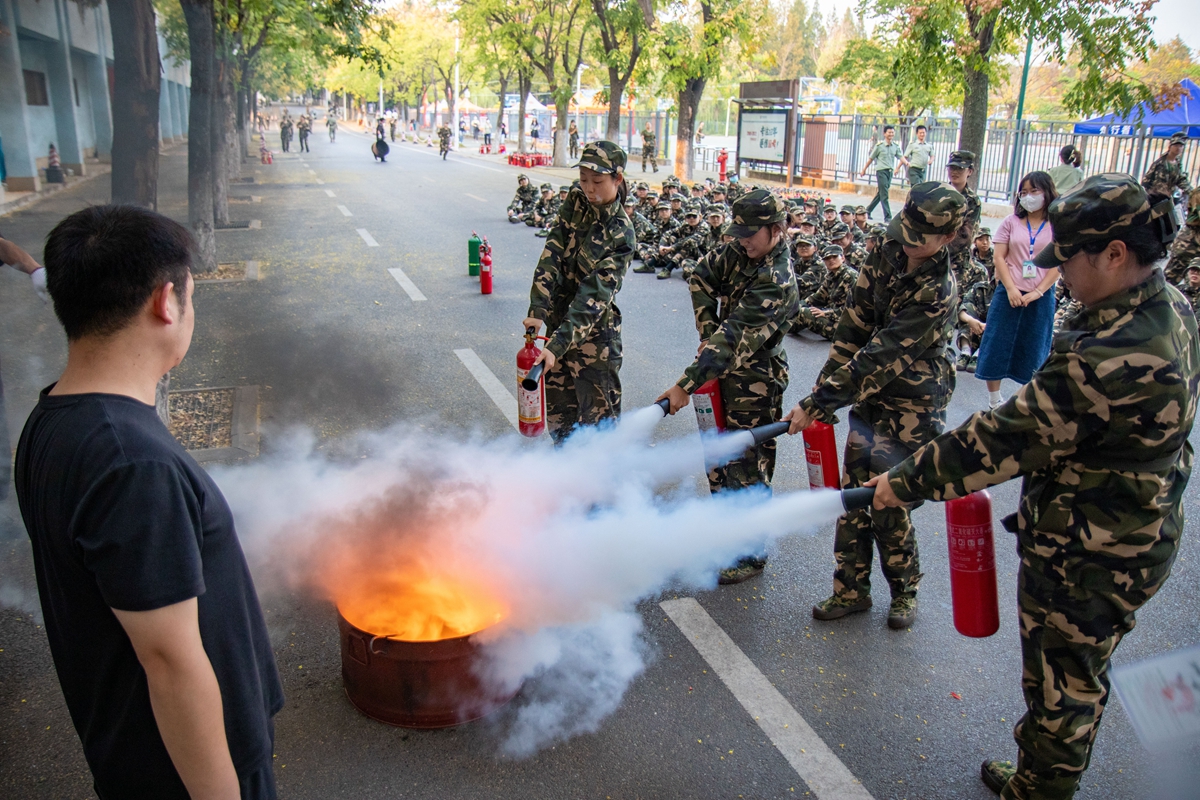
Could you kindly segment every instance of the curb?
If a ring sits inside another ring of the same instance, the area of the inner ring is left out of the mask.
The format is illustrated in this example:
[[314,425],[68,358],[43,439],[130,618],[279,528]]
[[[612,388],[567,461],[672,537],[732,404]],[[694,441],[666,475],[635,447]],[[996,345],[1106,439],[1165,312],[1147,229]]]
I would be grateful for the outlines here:
[[203,464],[229,460],[248,456],[256,458],[259,454],[259,434],[258,430],[260,401],[260,387],[255,385],[239,387],[205,387],[205,389],[234,388],[235,392],[232,413],[232,443],[230,447],[193,450],[189,452],[197,462]]
[[34,205],[44,199],[88,182],[98,177],[111,173],[111,164],[103,163],[87,165],[95,170],[86,175],[73,178],[69,183],[59,184],[45,184],[41,190],[17,199],[0,204],[0,217],[6,216],[20,209]]

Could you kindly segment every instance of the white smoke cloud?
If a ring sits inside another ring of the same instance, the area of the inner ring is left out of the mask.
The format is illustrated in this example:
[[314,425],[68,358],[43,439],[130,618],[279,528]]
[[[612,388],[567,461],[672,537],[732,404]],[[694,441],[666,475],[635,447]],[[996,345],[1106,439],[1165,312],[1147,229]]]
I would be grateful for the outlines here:
[[618,426],[581,431],[558,450],[514,437],[457,439],[399,428],[358,438],[355,445],[363,456],[334,458],[315,452],[312,436],[295,434],[281,451],[254,464],[213,470],[234,512],[240,536],[261,589],[281,579],[290,587],[331,594],[327,571],[358,538],[373,567],[397,556],[466,580],[503,600],[509,612],[502,622],[475,635],[487,656],[481,675],[490,684],[511,690],[524,686],[500,749],[518,757],[570,736],[593,731],[617,708],[629,684],[644,670],[646,649],[634,604],[669,587],[713,588],[718,571],[746,553],[762,552],[773,537],[812,529],[841,513],[837,492],[798,492],[774,498],[761,489],[697,498],[693,480],[706,460],[726,460],[745,451],[745,438],[728,437],[702,445],[698,435],[650,445],[648,439],[662,412],[653,407],[626,415]]

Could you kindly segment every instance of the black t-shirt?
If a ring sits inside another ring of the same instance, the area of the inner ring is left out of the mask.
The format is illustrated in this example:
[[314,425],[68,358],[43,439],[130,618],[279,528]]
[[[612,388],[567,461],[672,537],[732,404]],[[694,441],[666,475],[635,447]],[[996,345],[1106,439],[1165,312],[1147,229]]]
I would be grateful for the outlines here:
[[15,481],[22,514],[33,548],[37,582],[51,650],[64,695],[101,797],[162,799],[188,796],[160,737],[150,704],[146,676],[126,634],[111,610],[148,611],[198,597],[199,631],[221,691],[227,740],[238,776],[247,776],[272,760],[270,718],[283,707],[283,695],[263,616],[227,504],[216,485],[163,426],[153,407],[124,396],[97,394],[50,396],[48,387],[28,419],[18,444]]

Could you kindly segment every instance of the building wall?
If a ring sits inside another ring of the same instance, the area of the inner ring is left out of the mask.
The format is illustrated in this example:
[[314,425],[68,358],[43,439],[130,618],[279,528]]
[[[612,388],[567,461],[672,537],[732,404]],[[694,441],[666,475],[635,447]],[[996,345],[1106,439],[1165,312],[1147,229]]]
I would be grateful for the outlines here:
[[55,6],[55,0],[14,0],[19,26],[57,41],[59,35],[57,17]]
[[[29,146],[32,156],[42,168],[46,165],[49,145],[59,140],[53,104],[42,106],[34,106],[26,105],[27,127],[30,139]],[[40,72],[45,76],[49,86],[48,43],[21,34],[18,38],[22,69]],[[18,77],[23,87],[24,75]],[[42,0],[42,4],[49,4],[52,0]]]
[[[75,51],[71,53],[73,80],[72,100],[75,104],[75,117],[80,147],[84,149],[88,157],[93,157],[97,142],[92,95],[88,80],[88,70],[93,68],[97,56]],[[73,7],[75,3],[68,3],[68,6]],[[100,98],[101,103],[105,98]]]

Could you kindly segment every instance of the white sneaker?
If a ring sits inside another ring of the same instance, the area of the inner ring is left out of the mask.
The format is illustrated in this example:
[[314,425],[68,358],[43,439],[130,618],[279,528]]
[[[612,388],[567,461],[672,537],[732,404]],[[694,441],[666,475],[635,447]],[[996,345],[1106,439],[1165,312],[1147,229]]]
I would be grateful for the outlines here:
[[1003,404],[1004,400],[1000,399],[1001,400],[989,400],[989,411],[996,408]]

